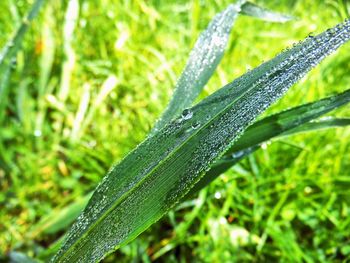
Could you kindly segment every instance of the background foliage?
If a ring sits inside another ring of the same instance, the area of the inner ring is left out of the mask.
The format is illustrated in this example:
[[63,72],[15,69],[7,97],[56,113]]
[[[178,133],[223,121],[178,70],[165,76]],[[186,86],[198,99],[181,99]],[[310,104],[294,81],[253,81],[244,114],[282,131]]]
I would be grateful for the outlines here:
[[[18,250],[33,255],[48,247],[65,232],[45,233],[34,231],[38,221],[93,190],[110,166],[121,158],[144,138],[165,106],[190,50],[199,33],[216,13],[228,5],[230,1],[120,1],[104,0],[100,1],[80,1],[78,18],[75,25],[66,19],[67,1],[53,1],[46,4],[26,35],[23,49],[19,52],[10,82],[5,116],[0,115],[0,253]],[[350,130],[345,128],[288,137],[271,144],[264,144],[262,148],[218,179],[192,200],[184,203],[129,245],[107,258],[104,262],[113,262],[116,256],[124,261],[184,261],[225,262],[233,260],[260,261],[342,261],[350,257],[350,207],[349,148]],[[273,24],[242,16],[236,22],[228,49],[218,69],[204,91],[202,98],[265,60],[272,58],[286,46],[291,45],[311,32],[319,32],[347,18],[347,1],[306,1],[255,1],[260,4],[274,10],[295,15],[298,19],[286,24]],[[279,102],[268,111],[271,112],[315,100],[348,88],[349,77],[349,46],[344,46],[336,56],[332,56],[314,70]],[[0,29],[0,47],[5,44],[30,6],[31,1],[1,1]],[[343,116],[349,116],[346,107],[334,113]]]

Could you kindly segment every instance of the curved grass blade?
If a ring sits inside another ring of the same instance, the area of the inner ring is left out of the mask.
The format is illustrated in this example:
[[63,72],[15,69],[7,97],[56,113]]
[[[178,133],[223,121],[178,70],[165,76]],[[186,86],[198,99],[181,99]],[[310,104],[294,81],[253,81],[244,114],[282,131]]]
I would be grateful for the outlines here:
[[164,127],[169,122],[174,118],[180,115],[185,108],[190,107],[214,72],[222,58],[227,45],[230,33],[234,23],[238,15],[240,4],[229,5],[225,10],[215,16],[208,26],[206,30],[201,33],[191,52],[185,68],[176,84],[172,98],[160,119],[156,123],[151,133],[152,134]]
[[174,93],[170,102],[151,132],[153,134],[162,128],[175,117],[179,116],[184,109],[191,106],[193,102],[198,96],[214,72],[222,58],[228,42],[229,36],[235,21],[240,12],[246,15],[255,17],[263,20],[275,22],[285,22],[291,20],[293,17],[273,12],[246,1],[242,0],[234,4],[229,5],[225,10],[215,16],[208,26],[206,30],[202,32],[190,54],[188,61],[185,68],[176,84]]
[[350,89],[345,92],[323,99],[296,107],[265,118],[251,125],[221,159],[214,163],[210,170],[200,179],[187,195],[186,198],[193,195],[214,180],[221,174],[229,169],[241,160],[259,148],[261,144],[274,138],[290,135],[301,132],[311,131],[324,128],[328,128],[347,125],[347,119],[329,119],[329,121],[310,122],[329,112],[347,104],[350,102]]
[[[191,190],[186,197],[192,196],[200,190],[205,187],[223,173],[243,159],[252,153],[260,148],[260,144],[252,146],[243,150],[236,152],[230,156],[220,159],[211,169]],[[289,130],[275,137],[277,139],[282,137],[291,136],[299,133],[310,132],[326,129],[350,126],[350,118],[334,118],[330,117],[329,119],[325,120],[314,121],[304,124],[299,127]],[[269,138],[273,140],[273,137]]]
[[52,260],[54,262],[94,262],[100,260],[107,254],[130,241],[158,220],[176,204],[193,186],[203,175],[213,162],[219,158],[225,151],[259,115],[284,94],[290,87],[323,59],[349,40],[350,21],[346,22],[318,36],[311,38],[282,53],[270,61],[249,72],[216,92],[192,108],[183,112],[181,116],[147,139],[121,161],[118,165],[114,166],[96,189],[86,208],[70,230],[62,247]]
[[314,120],[327,113],[349,103],[350,101],[350,89],[341,93],[313,102],[302,105],[265,118],[255,123],[250,127],[246,131],[240,138],[226,153],[226,156],[234,153],[264,142],[270,139],[302,125],[312,120]]
[[317,121],[307,123],[301,126],[286,132],[281,135],[282,136],[288,136],[293,135],[298,133],[302,133],[315,131],[325,129],[341,127],[345,127],[350,125],[350,118],[337,118],[331,117]]
[[253,3],[249,2],[245,2],[241,7],[241,13],[250,16],[258,18],[265,21],[272,22],[285,23],[295,18],[292,16],[287,15],[279,13],[277,13],[259,6]]

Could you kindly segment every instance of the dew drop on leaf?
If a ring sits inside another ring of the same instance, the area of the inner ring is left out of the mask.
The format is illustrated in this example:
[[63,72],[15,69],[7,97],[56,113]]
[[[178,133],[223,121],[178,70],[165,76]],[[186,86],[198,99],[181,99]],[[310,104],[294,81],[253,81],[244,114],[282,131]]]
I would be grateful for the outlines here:
[[193,112],[191,110],[187,109],[185,109],[182,113],[182,118],[185,120],[191,119],[193,115]]

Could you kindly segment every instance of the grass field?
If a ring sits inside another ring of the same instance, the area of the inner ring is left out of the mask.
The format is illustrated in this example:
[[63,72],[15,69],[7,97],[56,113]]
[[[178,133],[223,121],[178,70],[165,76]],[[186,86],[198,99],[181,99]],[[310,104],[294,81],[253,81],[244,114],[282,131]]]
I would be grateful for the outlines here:
[[[110,167],[143,140],[166,105],[172,93],[172,89],[185,64],[190,50],[199,34],[215,14],[226,7],[230,2],[221,0],[165,1],[152,0],[122,1],[78,1],[76,8],[67,1],[48,1],[30,27],[12,70],[7,92],[0,93],[0,219],[0,256],[14,250],[34,256],[47,248],[64,234],[65,230],[35,233],[34,228],[43,217],[57,213],[64,207],[92,191]],[[315,133],[301,134],[265,144],[261,149],[221,176],[192,200],[186,201],[130,244],[106,258],[104,262],[279,262],[350,262],[350,128],[339,128]],[[296,19],[285,24],[269,23],[241,15],[234,26],[229,46],[223,60],[202,94],[202,98],[312,33],[318,33],[344,20],[348,15],[346,0],[269,1],[254,1],[271,9],[293,15]],[[349,88],[350,76],[350,45],[346,46],[330,57],[290,90],[285,97],[270,109],[270,113],[318,99]],[[4,46],[34,1],[5,0],[0,2],[0,47]],[[350,116],[345,107],[333,113],[337,116]]]

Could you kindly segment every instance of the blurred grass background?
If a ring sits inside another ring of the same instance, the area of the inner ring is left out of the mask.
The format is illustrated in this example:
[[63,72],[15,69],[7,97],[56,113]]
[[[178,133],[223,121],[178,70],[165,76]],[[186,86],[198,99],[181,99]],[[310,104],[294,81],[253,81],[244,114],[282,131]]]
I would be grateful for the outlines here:
[[[32,24],[13,67],[7,95],[0,98],[2,104],[6,106],[0,117],[0,255],[13,250],[23,251],[32,256],[54,243],[65,231],[32,236],[32,231],[41,218],[57,211],[93,190],[112,164],[118,161],[143,139],[167,104],[176,80],[184,66],[189,53],[197,37],[215,14],[226,7],[231,1],[195,0],[191,1],[127,0],[73,1],[48,1]],[[302,134],[264,145],[260,150],[222,176],[199,194],[195,199],[184,203],[130,244],[106,258],[104,262],[236,262],[345,262],[350,259],[350,142],[350,129],[339,128],[316,133]],[[344,20],[348,15],[349,2],[344,0],[269,0],[254,1],[265,7],[297,17],[294,21],[284,24],[272,24],[248,17],[240,16],[234,27],[229,46],[223,60],[202,94],[201,99],[263,61],[273,57],[283,49],[304,38],[312,32],[318,33]],[[320,65],[298,84],[279,102],[270,109],[269,113],[318,99],[349,88],[350,46],[347,45]],[[0,2],[0,47],[4,46],[34,1],[24,0],[5,0]],[[334,112],[340,116],[350,116],[345,108]]]

